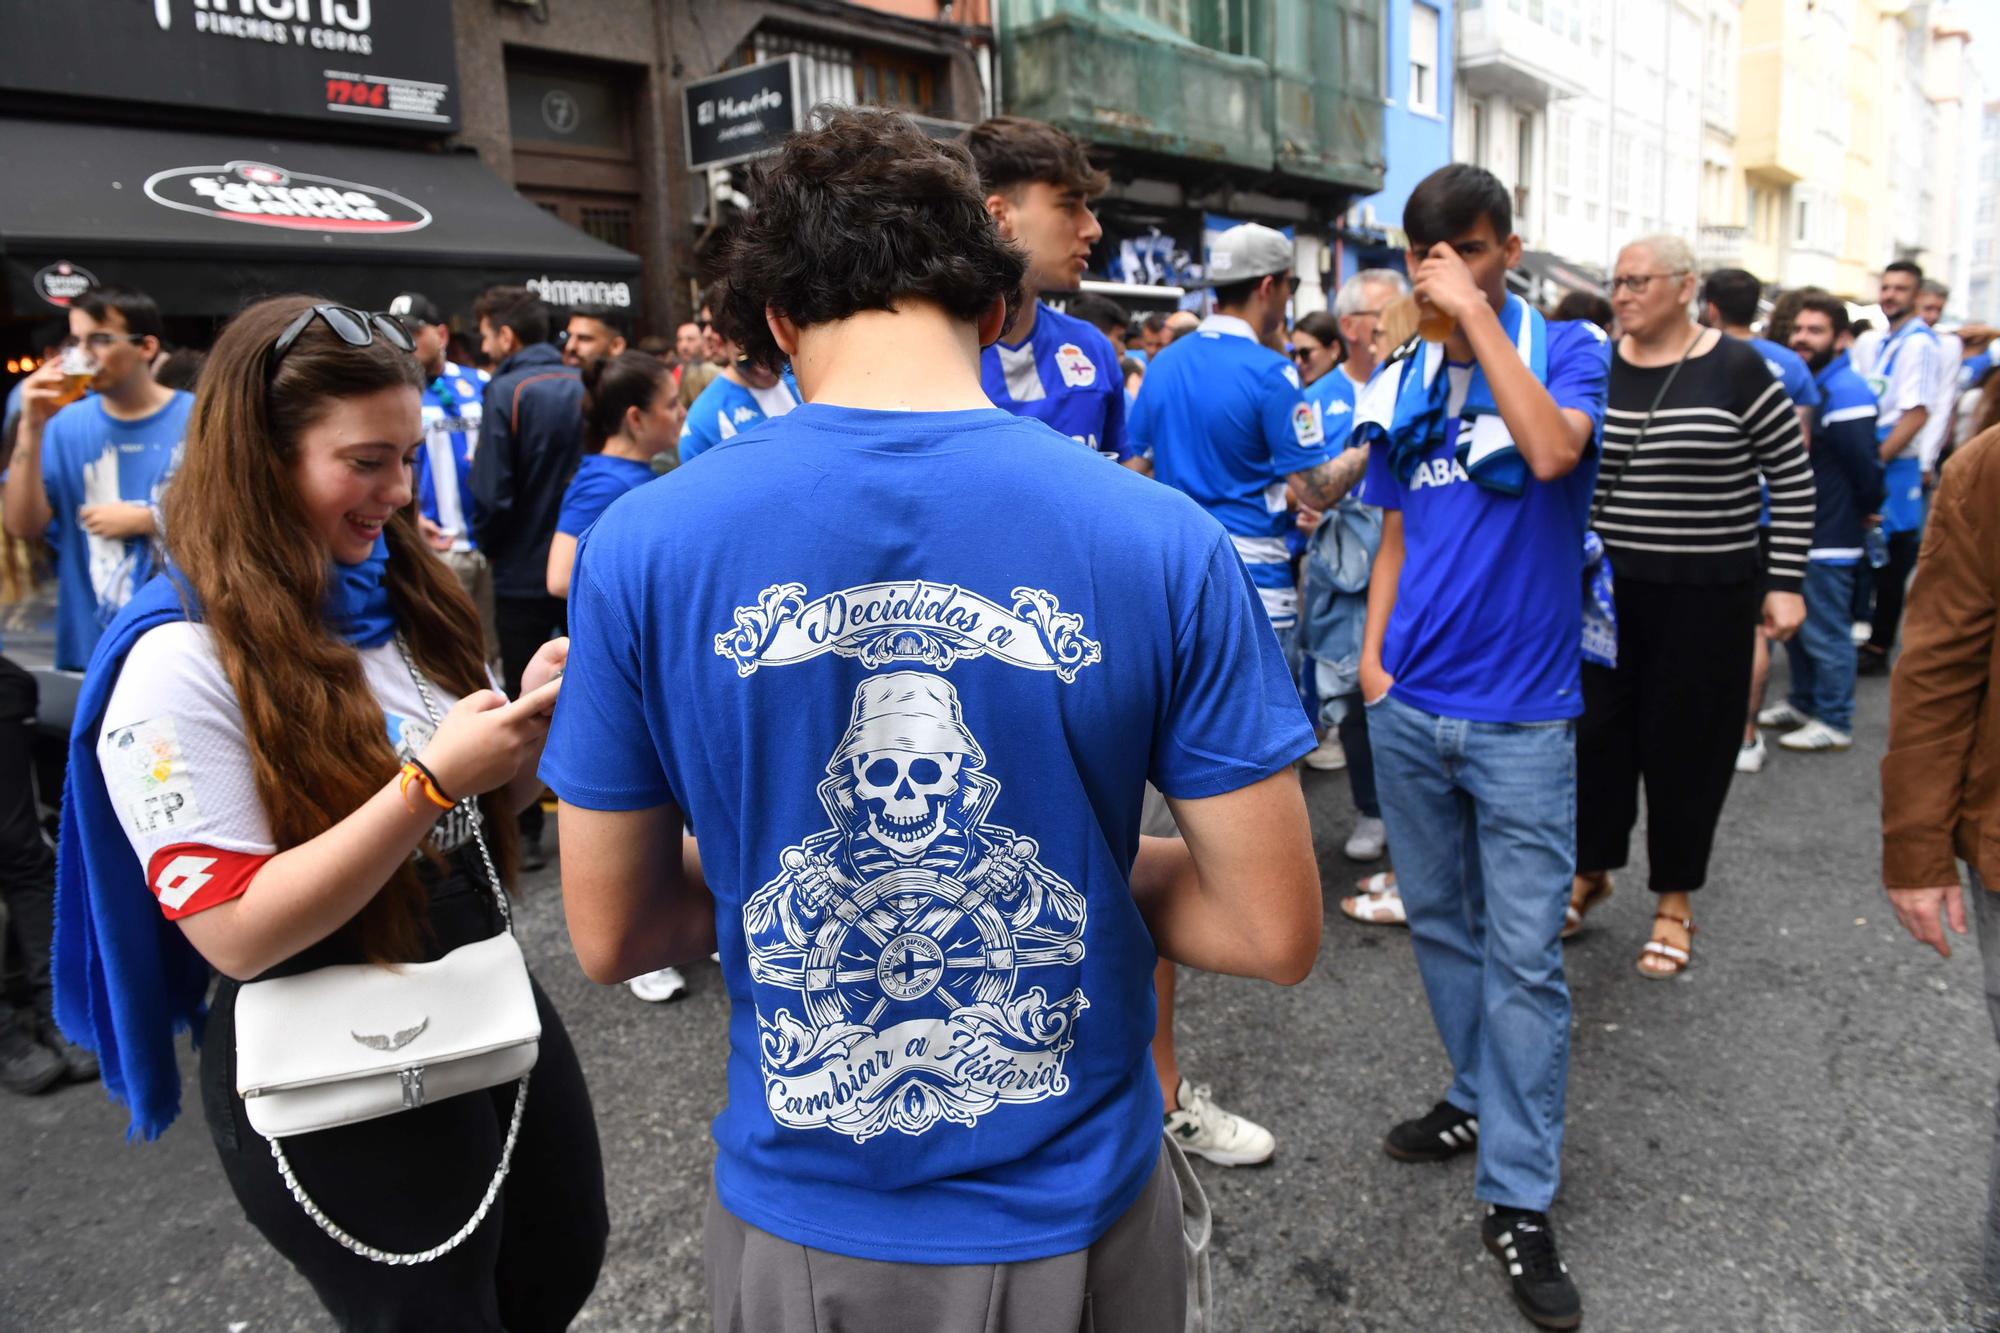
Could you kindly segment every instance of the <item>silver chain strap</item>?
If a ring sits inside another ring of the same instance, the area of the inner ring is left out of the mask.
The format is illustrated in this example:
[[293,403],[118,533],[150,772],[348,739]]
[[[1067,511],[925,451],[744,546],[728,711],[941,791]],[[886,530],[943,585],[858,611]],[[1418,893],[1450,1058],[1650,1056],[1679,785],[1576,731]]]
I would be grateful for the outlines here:
[[[497,1167],[482,1198],[469,1220],[447,1240],[426,1250],[411,1252],[385,1251],[361,1242],[331,1220],[300,1184],[278,1137],[269,1140],[274,1161],[293,1199],[326,1235],[357,1256],[385,1265],[410,1266],[430,1262],[456,1249],[480,1227],[490,1212],[509,1173],[523,1119],[529,1091],[530,1072],[521,1076],[510,1122]],[[459,799],[456,807],[468,816],[474,839],[506,931],[513,933],[513,922],[505,891],[482,832],[482,817],[475,797]],[[406,641],[399,631],[395,640],[434,729],[441,718],[426,680],[418,669]]]

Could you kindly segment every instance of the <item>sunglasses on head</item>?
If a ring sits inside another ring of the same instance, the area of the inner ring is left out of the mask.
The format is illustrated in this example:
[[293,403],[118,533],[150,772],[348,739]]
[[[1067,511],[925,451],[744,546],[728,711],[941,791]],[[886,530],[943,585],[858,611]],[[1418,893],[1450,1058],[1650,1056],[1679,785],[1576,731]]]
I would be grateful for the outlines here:
[[408,331],[396,316],[385,312],[365,312],[349,307],[327,304],[316,304],[303,311],[290,323],[273,344],[266,375],[274,374],[278,363],[315,319],[321,319],[347,346],[367,347],[379,336],[392,347],[407,353],[414,352],[414,342]]

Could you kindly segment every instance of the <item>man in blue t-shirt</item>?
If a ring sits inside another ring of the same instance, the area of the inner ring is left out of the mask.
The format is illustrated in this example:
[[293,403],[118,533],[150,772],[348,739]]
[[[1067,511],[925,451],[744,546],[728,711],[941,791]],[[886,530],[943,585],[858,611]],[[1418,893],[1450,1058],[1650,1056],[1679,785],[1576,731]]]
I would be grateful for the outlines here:
[[[1797,353],[1779,343],[1757,336],[1751,326],[1756,319],[1763,286],[1756,276],[1738,267],[1711,271],[1703,280],[1699,296],[1703,304],[1703,322],[1756,348],[1794,406],[1805,444],[1810,447],[1821,398],[1814,376]],[[1737,772],[1760,773],[1768,756],[1758,724],[1768,680],[1771,647],[1760,627],[1753,627],[1752,680],[1743,740],[1736,762]],[[1769,527],[1768,487],[1759,526]]]
[[709,449],[769,419],[781,417],[799,405],[793,377],[762,365],[746,354],[746,338],[726,306],[712,294],[703,304],[710,313],[710,335],[718,340],[721,373],[703,389],[688,408],[679,443],[679,462],[684,465]]
[[1103,233],[1089,202],[1109,181],[1088,159],[1083,144],[1059,128],[1021,117],[999,115],[974,126],[965,136],[986,192],[986,206],[1003,236],[1021,247],[1029,262],[1015,323],[981,354],[981,376],[986,395],[1005,411],[1039,420],[1110,459],[1130,463],[1133,453],[1126,440],[1123,383],[1117,353],[1105,335],[1086,321],[1048,306],[1040,298],[1045,291],[1074,291],[1087,266],[1091,247]]
[[1216,312],[1162,350],[1150,364],[1128,424],[1136,452],[1150,453],[1156,478],[1184,492],[1221,522],[1248,568],[1273,628],[1285,634],[1296,624],[1297,600],[1285,536],[1294,527],[1289,489],[1315,509],[1330,509],[1360,476],[1368,457],[1366,450],[1329,450],[1318,414],[1305,399],[1296,367],[1260,341],[1278,330],[1295,283],[1291,242],[1271,228],[1247,222],[1222,233],[1212,245],[1210,265]]
[[158,500],[180,457],[193,396],[157,384],[150,370],[165,330],[157,305],[143,293],[105,286],[78,297],[69,310],[70,335],[95,364],[89,396],[59,408],[64,378],[60,359],[47,362],[23,385],[22,415],[8,471],[4,505],[6,533],[23,541],[44,537],[54,550],[58,573],[55,666],[83,670],[103,629],[157,567]]
[[488,661],[500,661],[492,572],[472,537],[471,470],[479,435],[484,393],[491,376],[483,370],[460,366],[447,359],[450,331],[444,312],[421,293],[400,293],[387,308],[408,327],[424,380],[421,407],[425,436],[413,463],[421,532],[457,577],[479,613]]
[[[1290,983],[1308,971],[1321,929],[1316,869],[1293,761],[1313,744],[1279,653],[1224,531],[1181,496],[1095,458],[1044,425],[995,410],[980,389],[979,348],[999,336],[1024,266],[987,222],[968,154],[894,114],[851,108],[790,139],[766,161],[764,190],[731,239],[728,306],[758,363],[793,362],[808,404],[615,501],[581,542],[571,587],[572,647],[541,772],[562,796],[562,872],[571,936],[586,973],[603,984],[719,949],[731,1002],[728,1104],[714,1124],[718,1153],[706,1233],[716,1326],[789,1327],[780,1310],[840,1307],[856,1328],[978,1326],[998,1307],[1010,1325],[1143,1330],[1182,1328],[1188,1287],[1179,1195],[1150,1056],[1155,951],[1193,965]],[[1169,795],[1188,841],[1140,838],[1141,792],[1148,778]],[[700,833],[698,855],[677,856],[687,824]],[[896,247],[866,242],[893,227]]]
[[1433,1161],[1476,1150],[1475,1195],[1489,1206],[1482,1236],[1507,1269],[1517,1303],[1543,1327],[1574,1328],[1582,1301],[1559,1258],[1547,1213],[1558,1187],[1571,1009],[1560,940],[1575,866],[1575,719],[1582,713],[1583,550],[1606,393],[1608,349],[1602,332],[1587,322],[1546,323],[1504,284],[1520,253],[1507,188],[1484,169],[1456,163],[1431,174],[1412,192],[1403,215],[1415,296],[1454,327],[1444,343],[1413,342],[1369,385],[1355,430],[1373,441],[1362,499],[1385,510],[1380,551],[1374,566],[1360,675],[1382,807],[1421,976],[1455,1076],[1445,1097],[1427,1115],[1395,1125],[1385,1146],[1400,1161]]

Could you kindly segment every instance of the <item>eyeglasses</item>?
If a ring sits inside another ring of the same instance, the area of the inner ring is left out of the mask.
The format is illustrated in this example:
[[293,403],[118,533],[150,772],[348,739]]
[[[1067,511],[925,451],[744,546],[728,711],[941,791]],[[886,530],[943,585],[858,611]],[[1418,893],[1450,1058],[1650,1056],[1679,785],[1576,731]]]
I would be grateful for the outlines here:
[[1302,362],[1308,361],[1317,354],[1326,350],[1324,346],[1295,346],[1290,353],[1292,359]]
[[1635,295],[1642,295],[1655,279],[1686,277],[1686,271],[1670,271],[1664,273],[1636,274],[1613,277],[1609,284],[1610,292],[1615,295],[1621,288],[1628,289]]
[[275,374],[278,363],[315,319],[321,319],[346,344],[353,347],[367,347],[378,335],[389,345],[405,353],[414,352],[414,343],[408,331],[395,316],[384,312],[365,312],[339,305],[319,304],[310,307],[298,315],[273,343],[267,367],[267,379]]

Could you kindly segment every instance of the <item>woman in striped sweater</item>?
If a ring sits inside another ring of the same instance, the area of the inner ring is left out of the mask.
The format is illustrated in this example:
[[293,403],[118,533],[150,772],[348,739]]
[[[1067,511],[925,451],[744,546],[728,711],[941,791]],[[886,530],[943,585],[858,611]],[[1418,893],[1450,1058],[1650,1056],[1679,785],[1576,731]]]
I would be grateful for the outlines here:
[[[1693,255],[1680,238],[1659,235],[1632,242],[1618,256],[1611,295],[1621,334],[1613,355],[1593,522],[1614,567],[1618,665],[1583,667],[1585,713],[1578,730],[1578,871],[1572,900],[1578,916],[1610,891],[1609,871],[1625,864],[1642,781],[1647,795],[1649,887],[1659,898],[1651,936],[1637,962],[1645,976],[1672,977],[1691,961],[1691,893],[1704,884],[1715,830],[1733,773],[1751,667],[1753,625],[1774,640],[1789,639],[1805,618],[1801,587],[1814,524],[1814,484],[1792,403],[1754,347],[1693,323],[1689,311],[1697,283]],[[1760,538],[1760,479],[1769,491],[1768,542]]]

